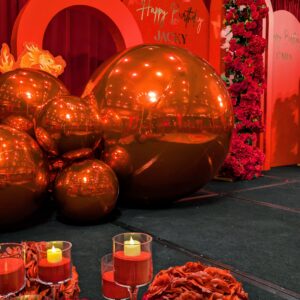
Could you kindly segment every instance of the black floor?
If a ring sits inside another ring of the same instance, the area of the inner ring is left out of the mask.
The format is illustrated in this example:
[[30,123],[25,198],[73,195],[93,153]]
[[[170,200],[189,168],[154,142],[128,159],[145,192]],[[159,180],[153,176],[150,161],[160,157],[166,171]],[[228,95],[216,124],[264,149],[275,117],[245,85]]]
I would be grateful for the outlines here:
[[191,260],[195,261],[199,260],[207,264],[229,269],[242,282],[251,299],[271,300],[280,299],[300,299],[300,167],[274,168],[263,177],[254,181],[229,183],[213,181],[196,194],[177,202],[168,209],[153,210],[125,209],[116,212],[117,217],[108,223],[95,226],[86,226],[82,227],[69,225],[58,222],[54,213],[46,222],[28,228],[8,233],[0,233],[0,242],[31,240],[52,240],[56,239],[70,240],[73,244],[73,259],[79,273],[80,285],[82,292],[82,296],[91,299],[102,299],[100,292],[100,257],[111,251],[111,239],[113,235],[126,231],[141,231],[149,233],[154,237],[154,264],[155,272],[173,265],[179,265]]

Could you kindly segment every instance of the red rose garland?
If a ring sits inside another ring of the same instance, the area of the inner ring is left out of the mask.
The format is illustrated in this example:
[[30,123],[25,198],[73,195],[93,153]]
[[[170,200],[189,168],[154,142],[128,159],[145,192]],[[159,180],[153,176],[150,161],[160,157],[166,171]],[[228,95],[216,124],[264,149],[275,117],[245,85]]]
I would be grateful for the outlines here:
[[221,176],[249,180],[261,176],[262,168],[264,160],[264,155],[257,146],[257,136],[263,129],[261,103],[261,98],[265,88],[264,74],[263,53],[266,47],[266,41],[262,36],[262,19],[266,17],[268,13],[268,9],[264,0],[225,0],[225,18],[224,22],[226,26],[225,33],[226,42],[223,47],[227,50],[224,58],[225,66],[225,72],[223,79],[227,85],[231,95],[235,116],[235,125],[230,152],[220,172]]

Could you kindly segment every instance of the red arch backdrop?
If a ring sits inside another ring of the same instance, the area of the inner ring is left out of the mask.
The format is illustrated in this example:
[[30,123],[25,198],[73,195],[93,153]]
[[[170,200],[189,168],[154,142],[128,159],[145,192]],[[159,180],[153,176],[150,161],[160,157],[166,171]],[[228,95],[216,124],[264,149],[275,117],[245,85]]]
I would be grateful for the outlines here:
[[[73,7],[63,11],[54,18],[49,25],[46,32],[44,42],[45,47],[55,54],[61,55],[69,62],[69,66],[62,77],[69,89],[75,94],[80,95],[81,91],[94,69],[105,59],[116,52],[116,47],[107,29],[100,26],[99,21],[96,17],[91,16],[89,13],[92,9],[82,7]],[[13,26],[19,12],[28,0],[0,0],[0,43],[6,43],[10,44],[10,40]],[[73,68],[75,64],[79,64],[81,69],[81,73],[74,76]],[[72,44],[72,48],[68,49],[69,44]],[[72,32],[70,29],[68,26],[72,26]],[[56,37],[59,31],[59,39]],[[80,55],[80,53],[85,53],[85,55]],[[76,40],[74,37],[76,34]]]
[[[101,26],[101,20],[92,16],[91,11],[82,6],[69,8],[64,11],[59,13],[51,22],[47,30],[44,42],[44,47],[48,49],[55,54],[62,54],[68,63],[68,67],[65,72],[62,78],[66,83],[72,93],[79,95],[84,86],[84,83],[87,82],[95,67],[97,65],[116,52],[116,47],[112,41],[111,37],[106,29]],[[18,14],[29,0],[0,0],[0,43],[5,42],[9,44],[13,26]],[[73,79],[74,75],[75,65],[80,67],[81,73]],[[205,5],[208,12],[212,0],[208,0],[201,0]],[[203,45],[205,39],[202,33],[201,40]],[[219,64],[212,62],[218,69]],[[189,1],[183,1],[187,6]],[[217,53],[217,57],[220,58],[220,54]],[[220,41],[215,40],[216,44]],[[214,12],[216,15],[218,12]],[[12,45],[13,49],[15,45]],[[214,47],[216,50],[218,47]]]
[[[65,52],[65,57],[67,61],[66,75],[64,79],[73,94],[80,94],[85,84],[93,71],[89,66],[92,59],[96,62],[102,58],[106,59],[117,51],[116,50],[120,51],[127,47],[134,46],[143,42],[141,32],[133,16],[126,6],[118,0],[112,0],[109,2],[100,2],[97,0],[44,0],[42,4],[39,0],[31,0],[26,3],[16,20],[13,29],[11,40],[11,44],[12,50],[15,55],[19,55],[25,42],[31,41],[36,43],[41,47],[47,45],[48,50],[56,50],[60,53]],[[53,37],[52,42],[48,43],[47,37],[44,35],[48,27],[50,32],[50,37]],[[91,50],[100,46],[98,53]],[[61,14],[66,11],[65,17]],[[72,10],[72,15],[68,12]],[[91,54],[96,56],[91,58]]]
[[[79,95],[85,83],[97,65],[117,51],[111,37],[106,29],[101,27],[96,19],[91,16],[83,7],[80,8],[76,7],[65,10],[53,19],[46,33],[45,42],[45,46],[55,54],[62,54],[69,63],[70,68],[64,74],[63,79],[72,92]],[[10,44],[10,39],[14,23],[19,12],[28,0],[0,0],[0,44],[5,43]],[[274,10],[283,9],[289,10],[300,20],[300,0],[272,0]],[[73,64],[77,63],[80,65],[82,72],[77,76],[72,76]],[[208,9],[212,0],[204,0]],[[74,41],[75,34],[79,37],[79,41],[84,41],[84,43]],[[54,38],[58,31],[58,27],[61,39]],[[73,27],[71,31],[65,27],[66,23]],[[70,51],[66,51],[68,43],[72,44]],[[75,59],[78,53],[80,58]],[[80,53],[86,53],[83,57]]]
[[[101,18],[98,18],[97,13],[94,9],[81,6],[75,6],[64,10],[55,16],[47,28],[45,33],[43,47],[55,55],[61,55],[67,60],[68,65],[61,77],[61,78],[74,95],[81,95],[83,88],[93,72],[102,62],[117,52],[117,48],[111,35],[106,26],[103,26]],[[81,28],[78,30],[70,30],[71,26],[73,28]]]
[[286,10],[290,12],[295,15],[298,20],[300,20],[300,0],[271,0],[272,3],[274,11],[279,10]]

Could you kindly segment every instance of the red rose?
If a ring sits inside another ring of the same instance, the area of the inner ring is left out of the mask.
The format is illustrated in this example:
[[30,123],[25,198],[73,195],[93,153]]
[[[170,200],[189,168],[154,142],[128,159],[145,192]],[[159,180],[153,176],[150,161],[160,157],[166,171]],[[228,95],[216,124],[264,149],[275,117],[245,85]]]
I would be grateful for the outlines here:
[[229,50],[233,52],[241,48],[242,47],[244,46],[240,44],[239,44],[237,39],[236,38],[232,38],[229,43],[230,45]]
[[256,28],[257,27],[257,23],[253,21],[249,21],[251,22],[247,22],[245,23],[245,27],[247,30],[251,30]]
[[256,5],[259,6],[263,6],[264,5],[265,7],[266,3],[265,0],[256,0]]
[[233,106],[237,105],[238,99],[236,97],[232,97],[231,100]]
[[263,7],[259,10],[260,18],[264,18],[268,15],[269,9],[269,8],[265,6]]
[[252,57],[248,57],[250,58],[245,59],[244,64],[250,67],[254,64],[254,59]]
[[[241,58],[240,57],[236,57],[233,61],[232,65],[235,70],[241,70],[243,63]],[[237,51],[239,51],[238,49]]]
[[257,36],[253,36],[251,40],[249,41],[248,48],[249,52],[253,53],[254,54],[262,54],[264,52],[266,45],[266,40],[260,36],[256,35]]
[[235,8],[231,8],[233,9],[228,10],[225,15],[225,18],[228,24],[230,24],[235,21],[238,17],[237,12]]
[[231,53],[227,52],[226,56],[223,58],[223,61],[227,64],[231,64],[233,61],[233,57]]
[[254,0],[236,0],[236,4],[239,5],[250,5],[254,3]]
[[250,67],[247,65],[243,64],[241,68],[241,73],[242,73],[244,77],[247,77],[254,73],[255,68],[254,66],[250,66]]
[[229,90],[232,94],[233,92],[233,95],[242,93],[243,92],[247,89],[248,85],[248,82],[245,80],[241,81],[243,82],[239,82],[233,83],[229,88]]
[[233,24],[232,27],[232,32],[234,36],[243,36],[245,32],[244,23],[236,23],[238,24]]
[[241,95],[241,100],[246,101],[259,101],[261,96],[261,94],[255,91],[247,91],[246,93]]
[[242,48],[237,49],[235,53],[236,56],[240,57],[245,55],[246,53],[245,48],[241,47]]
[[250,6],[251,14],[251,18],[254,20],[258,20],[260,16],[260,15],[257,9],[257,5],[255,4],[251,4]]

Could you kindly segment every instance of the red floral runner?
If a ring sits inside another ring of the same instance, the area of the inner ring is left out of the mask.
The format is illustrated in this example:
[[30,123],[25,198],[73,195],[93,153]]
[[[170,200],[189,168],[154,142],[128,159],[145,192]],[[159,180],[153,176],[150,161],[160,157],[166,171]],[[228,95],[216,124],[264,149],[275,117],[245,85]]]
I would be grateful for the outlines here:
[[179,300],[244,300],[248,299],[248,294],[243,290],[242,285],[231,274],[228,270],[223,270],[218,268],[205,266],[199,262],[189,262],[182,266],[177,266],[159,272],[154,279],[147,292],[144,296],[142,300],[170,300],[174,299]]

